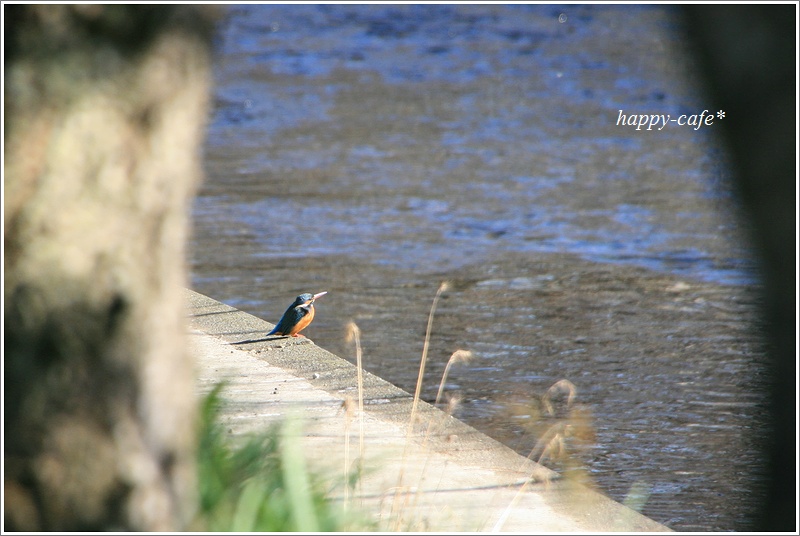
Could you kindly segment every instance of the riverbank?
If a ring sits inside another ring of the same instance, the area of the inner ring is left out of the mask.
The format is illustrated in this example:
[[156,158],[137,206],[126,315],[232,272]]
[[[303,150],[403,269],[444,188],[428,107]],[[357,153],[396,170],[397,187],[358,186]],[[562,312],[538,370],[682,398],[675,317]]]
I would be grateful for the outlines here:
[[[413,396],[376,376],[364,371],[364,472],[355,495],[347,499],[379,517],[387,530],[542,532],[669,531],[667,527],[521,456],[509,448],[424,402],[419,402],[417,427],[407,436]],[[300,416],[304,431],[302,443],[306,458],[313,469],[330,473],[344,467],[346,454],[351,464],[359,455],[359,419],[344,408],[346,399],[357,403],[357,369],[351,363],[321,348],[308,339],[265,337],[273,325],[193,291],[186,291],[193,354],[197,359],[198,392],[204,394],[224,379],[222,419],[232,438],[262,430],[288,416]]]

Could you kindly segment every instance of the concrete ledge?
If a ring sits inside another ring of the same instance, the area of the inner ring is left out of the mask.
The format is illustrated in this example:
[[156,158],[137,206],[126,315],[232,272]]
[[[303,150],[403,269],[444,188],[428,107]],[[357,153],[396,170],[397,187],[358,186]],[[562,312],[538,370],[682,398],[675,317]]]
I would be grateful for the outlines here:
[[[521,456],[509,448],[424,402],[419,403],[417,421],[410,440],[406,439],[413,396],[365,370],[364,379],[364,472],[355,495],[346,500],[380,517],[385,530],[541,532],[670,531],[666,527],[579,484],[560,478],[556,473]],[[289,415],[302,417],[304,432],[302,443],[308,461],[316,470],[340,473],[359,457],[359,415],[349,418],[342,404],[349,398],[357,407],[357,367],[303,338],[265,337],[274,325],[188,289],[186,293],[194,354],[197,362],[199,392],[206,393],[222,379],[229,382],[222,394],[225,405],[222,418],[233,437],[264,429]]]

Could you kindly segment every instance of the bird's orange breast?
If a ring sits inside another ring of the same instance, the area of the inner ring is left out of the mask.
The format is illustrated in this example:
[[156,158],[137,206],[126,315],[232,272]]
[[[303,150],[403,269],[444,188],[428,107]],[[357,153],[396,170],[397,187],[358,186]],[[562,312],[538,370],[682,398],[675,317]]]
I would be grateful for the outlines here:
[[312,304],[308,309],[308,313],[303,316],[295,325],[291,327],[289,331],[286,335],[293,336],[297,336],[299,332],[306,328],[310,324],[314,317],[315,313],[315,309]]

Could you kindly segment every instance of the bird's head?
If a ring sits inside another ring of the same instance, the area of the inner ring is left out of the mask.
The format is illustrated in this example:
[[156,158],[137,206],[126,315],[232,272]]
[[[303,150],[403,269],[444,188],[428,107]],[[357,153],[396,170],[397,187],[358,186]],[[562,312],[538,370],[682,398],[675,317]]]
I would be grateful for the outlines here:
[[326,291],[320,293],[314,294],[308,293],[304,293],[298,296],[295,300],[294,305],[295,307],[302,306],[307,307],[311,305],[314,301],[327,293]]

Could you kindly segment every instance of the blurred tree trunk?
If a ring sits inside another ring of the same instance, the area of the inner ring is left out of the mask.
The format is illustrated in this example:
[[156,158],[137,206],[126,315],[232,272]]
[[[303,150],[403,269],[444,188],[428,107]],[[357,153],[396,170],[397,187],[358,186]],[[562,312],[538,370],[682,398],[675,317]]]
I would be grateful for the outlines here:
[[182,292],[186,280],[184,254],[189,205],[201,172],[200,151],[210,84],[210,45],[216,9],[192,6],[60,5],[6,5],[4,11],[5,45],[4,283],[5,521],[7,530],[181,530],[194,511],[194,365],[185,349]]
[[768,467],[765,479],[766,497],[751,528],[756,531],[797,531],[797,487],[796,442],[797,435],[796,392],[797,369],[795,347],[797,330],[796,303],[796,228],[797,148],[796,121],[797,12],[795,5],[718,5],[683,5],[685,24],[713,101],[708,108],[723,110],[727,115],[718,128],[732,156],[735,189],[758,262],[761,298],[759,335],[764,335],[769,358],[769,413],[770,436],[761,440]]

